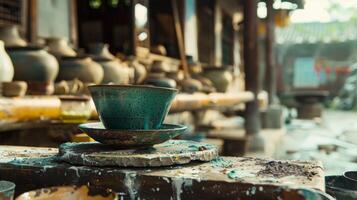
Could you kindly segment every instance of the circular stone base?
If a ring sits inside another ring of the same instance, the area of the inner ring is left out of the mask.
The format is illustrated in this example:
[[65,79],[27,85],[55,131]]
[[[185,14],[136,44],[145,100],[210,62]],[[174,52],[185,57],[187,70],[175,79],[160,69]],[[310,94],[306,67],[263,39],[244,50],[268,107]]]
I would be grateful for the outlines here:
[[172,140],[148,148],[142,149],[137,149],[119,150],[96,142],[80,143],[65,143],[59,146],[59,155],[61,160],[75,165],[98,166],[109,166],[132,167],[152,167],[167,166],[185,164],[194,161],[210,161],[218,156],[218,152],[216,147],[212,145],[192,141],[180,140]]

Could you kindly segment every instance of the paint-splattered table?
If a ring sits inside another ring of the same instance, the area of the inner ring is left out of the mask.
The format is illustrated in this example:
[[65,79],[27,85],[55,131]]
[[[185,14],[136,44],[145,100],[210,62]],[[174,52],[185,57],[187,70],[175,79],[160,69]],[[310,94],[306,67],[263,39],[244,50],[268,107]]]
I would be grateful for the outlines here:
[[17,183],[17,193],[37,188],[59,185],[89,185],[95,187],[110,188],[120,194],[125,199],[219,199],[304,199],[303,194],[309,193],[312,189],[324,191],[324,174],[321,165],[316,162],[292,161],[279,161],[238,157],[220,157],[208,163],[197,162],[186,165],[171,167],[149,168],[112,168],[108,167],[102,168],[95,167],[75,166],[57,161],[56,156],[59,150],[54,148],[22,147],[16,146],[0,146],[0,178]]

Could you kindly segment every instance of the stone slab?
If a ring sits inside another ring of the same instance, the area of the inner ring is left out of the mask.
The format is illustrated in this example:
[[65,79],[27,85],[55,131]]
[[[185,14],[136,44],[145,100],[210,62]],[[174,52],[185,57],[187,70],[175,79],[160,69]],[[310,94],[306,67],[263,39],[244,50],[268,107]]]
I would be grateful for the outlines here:
[[119,150],[96,142],[80,143],[68,143],[62,144],[59,148],[59,155],[61,160],[75,165],[98,166],[116,166],[125,167],[129,166],[134,167],[156,167],[186,164],[192,161],[210,161],[218,156],[218,149],[213,145],[191,141],[181,140],[171,140],[164,143],[156,145],[152,147],[141,149],[135,149]]

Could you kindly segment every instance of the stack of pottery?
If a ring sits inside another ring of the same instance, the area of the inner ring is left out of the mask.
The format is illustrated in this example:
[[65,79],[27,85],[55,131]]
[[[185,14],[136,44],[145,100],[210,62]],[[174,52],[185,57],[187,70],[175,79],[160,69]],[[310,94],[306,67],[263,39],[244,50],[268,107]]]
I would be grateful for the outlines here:
[[21,37],[19,33],[18,28],[16,25],[2,25],[0,28],[0,36],[1,40],[5,42],[5,46],[9,46],[13,47],[16,46],[20,46],[24,47],[27,46],[27,42],[23,39]]
[[104,72],[101,66],[97,63],[89,56],[78,56],[76,52],[69,46],[67,41],[63,38],[48,38],[46,41],[50,51],[55,55],[58,60],[59,64],[59,72],[56,80],[59,81],[65,80],[66,81],[71,81],[77,79],[85,83],[92,83],[99,84],[103,80]]
[[104,72],[102,66],[97,63],[93,61],[93,59],[87,56],[64,56],[59,59],[60,68],[59,73],[56,81],[67,80],[67,81],[77,79],[85,83],[92,83],[99,84],[103,80]]
[[232,69],[228,66],[219,67],[217,66],[212,66],[208,67],[205,67],[203,73],[201,74],[212,82],[214,87],[216,88],[218,92],[226,92],[233,80],[233,76],[231,70]]
[[20,37],[17,27],[13,25],[3,26],[0,29],[0,40],[4,41],[6,48],[13,63],[14,69],[14,80],[22,81],[26,81],[28,84],[28,94],[37,94],[41,95],[46,94],[51,94],[53,91],[53,82],[57,76],[58,70],[58,63],[54,56],[53,56],[41,47],[37,46],[28,46],[25,40]]
[[89,45],[89,53],[92,57],[94,61],[101,65],[104,71],[104,76],[102,82],[104,84],[110,83],[119,84],[128,84],[130,83],[130,79],[133,73],[133,72],[129,67],[124,64],[121,63],[119,59],[115,58],[115,56],[110,53],[109,50],[109,45],[107,44],[100,43],[97,43]]
[[78,127],[95,140],[103,144],[114,145],[118,148],[126,148],[152,146],[152,145],[164,142],[182,133],[186,128],[185,126],[172,124],[162,124],[165,118],[172,102],[177,93],[176,89],[156,87],[146,86],[122,85],[96,85],[88,87],[95,104],[101,122],[82,124]]
[[130,68],[134,71],[133,80],[130,82],[137,84],[142,84],[146,78],[147,76],[147,71],[146,67],[133,57],[129,57],[129,58],[126,62],[126,63],[129,67]]
[[168,78],[166,77],[166,73],[170,72],[170,65],[167,63],[163,61],[159,60],[155,60],[151,65],[150,69],[151,69],[150,73],[145,82],[147,84],[160,87],[176,88],[177,84],[175,80],[170,78]]
[[61,38],[53,37],[51,38],[46,38],[46,43],[49,49],[49,52],[54,55],[57,56],[61,57],[62,56],[75,56],[78,54],[70,47],[66,38]]

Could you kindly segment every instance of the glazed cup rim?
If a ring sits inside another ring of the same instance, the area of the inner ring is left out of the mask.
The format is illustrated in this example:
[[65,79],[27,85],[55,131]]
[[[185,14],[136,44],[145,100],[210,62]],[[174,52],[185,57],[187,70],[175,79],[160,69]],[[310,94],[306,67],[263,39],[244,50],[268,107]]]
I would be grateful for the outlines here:
[[89,89],[94,88],[132,88],[147,89],[162,90],[176,92],[176,93],[180,90],[173,88],[159,87],[155,86],[145,85],[111,85],[100,84],[96,85],[92,85],[88,86]]
[[357,178],[357,171],[345,171],[343,174],[343,176],[344,178],[349,180],[350,181],[355,183],[353,184],[357,184],[357,179],[353,177],[352,177],[349,175],[355,173]]
[[16,184],[10,181],[2,180],[0,180],[0,182],[2,182],[6,184],[7,184],[8,187],[6,188],[0,189],[0,192],[4,192],[14,190],[16,186]]

